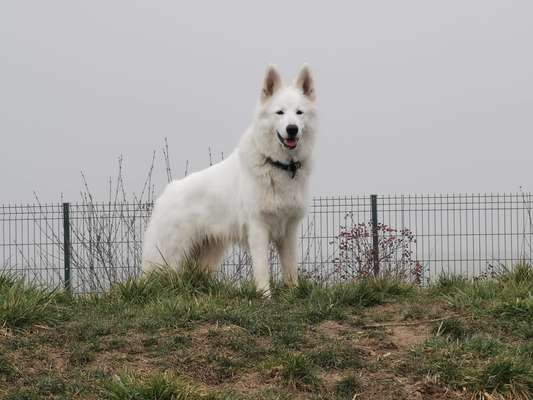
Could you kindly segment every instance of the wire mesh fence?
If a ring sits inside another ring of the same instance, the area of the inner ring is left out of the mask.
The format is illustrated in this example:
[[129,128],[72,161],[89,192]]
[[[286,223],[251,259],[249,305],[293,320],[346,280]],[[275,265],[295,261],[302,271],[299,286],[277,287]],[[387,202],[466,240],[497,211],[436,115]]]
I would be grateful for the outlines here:
[[141,256],[142,237],[151,212],[151,203],[116,203],[93,204],[46,204],[6,205],[0,206],[0,217],[1,231],[0,242],[2,257],[0,268],[24,277],[28,282],[42,284],[52,287],[63,286],[77,293],[88,293],[105,291],[112,284],[138,274]]
[[376,273],[374,265],[379,264],[379,272],[422,283],[427,283],[442,274],[455,275],[473,278],[492,274],[521,262],[531,263],[533,252],[532,242],[533,224],[531,212],[533,199],[531,193],[515,193],[511,194],[472,194],[384,195],[376,196],[374,208],[371,196],[327,197],[314,198],[302,227],[301,268],[325,280],[351,279]]
[[[390,195],[317,197],[313,199],[307,216],[302,223],[299,247],[301,273],[322,281],[338,281],[356,279],[374,274],[391,276],[425,285],[442,273],[470,277],[490,275],[501,268],[510,268],[518,262],[531,262],[533,255],[532,241],[533,225],[531,213],[533,199],[531,193],[501,194]],[[76,293],[98,293],[106,290],[113,284],[139,275],[143,234],[152,209],[152,203],[108,202],[110,203],[0,205],[1,269],[23,276],[27,281],[53,287],[62,285]],[[251,277],[250,258],[244,249],[232,248],[228,252],[219,274],[228,279],[235,280]],[[279,277],[279,263],[272,248],[271,261],[273,277]]]

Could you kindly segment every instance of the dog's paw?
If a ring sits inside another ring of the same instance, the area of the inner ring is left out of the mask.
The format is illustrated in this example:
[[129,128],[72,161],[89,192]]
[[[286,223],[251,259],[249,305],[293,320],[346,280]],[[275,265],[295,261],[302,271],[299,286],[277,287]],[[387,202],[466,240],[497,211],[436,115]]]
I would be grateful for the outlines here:
[[271,291],[269,287],[265,287],[267,288],[258,289],[258,291],[262,296],[262,297],[266,299],[270,299],[272,296],[272,295]]
[[297,277],[292,276],[285,279],[284,280],[284,286],[287,288],[293,288],[297,287],[299,282]]

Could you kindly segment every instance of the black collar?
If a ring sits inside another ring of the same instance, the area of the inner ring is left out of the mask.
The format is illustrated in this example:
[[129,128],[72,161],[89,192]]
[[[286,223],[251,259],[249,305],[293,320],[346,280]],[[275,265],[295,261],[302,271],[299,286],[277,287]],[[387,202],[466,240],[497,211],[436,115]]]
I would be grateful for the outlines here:
[[283,170],[288,171],[292,174],[290,178],[294,179],[297,171],[299,169],[302,167],[302,162],[298,161],[291,160],[290,163],[286,164],[282,162],[273,160],[269,157],[266,157],[266,163],[268,163],[278,168]]

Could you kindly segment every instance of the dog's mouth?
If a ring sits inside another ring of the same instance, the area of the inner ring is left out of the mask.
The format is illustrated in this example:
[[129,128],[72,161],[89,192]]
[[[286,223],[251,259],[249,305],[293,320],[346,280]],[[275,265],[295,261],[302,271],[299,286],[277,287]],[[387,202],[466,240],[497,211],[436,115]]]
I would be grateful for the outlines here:
[[278,139],[285,147],[289,149],[293,149],[297,147],[298,141],[298,139],[294,138],[284,138],[276,131]]

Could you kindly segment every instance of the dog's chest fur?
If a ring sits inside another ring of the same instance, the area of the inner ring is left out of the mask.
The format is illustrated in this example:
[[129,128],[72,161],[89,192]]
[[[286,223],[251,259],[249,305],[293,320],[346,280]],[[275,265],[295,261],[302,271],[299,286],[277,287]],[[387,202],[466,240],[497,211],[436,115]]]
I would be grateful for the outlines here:
[[262,220],[269,226],[271,234],[273,238],[280,238],[284,236],[286,228],[287,222],[301,219],[305,213],[306,205],[306,188],[307,170],[299,170],[294,178],[291,178],[291,173],[265,164],[261,169],[261,173],[257,178],[258,180],[256,189],[258,195],[255,206]]

